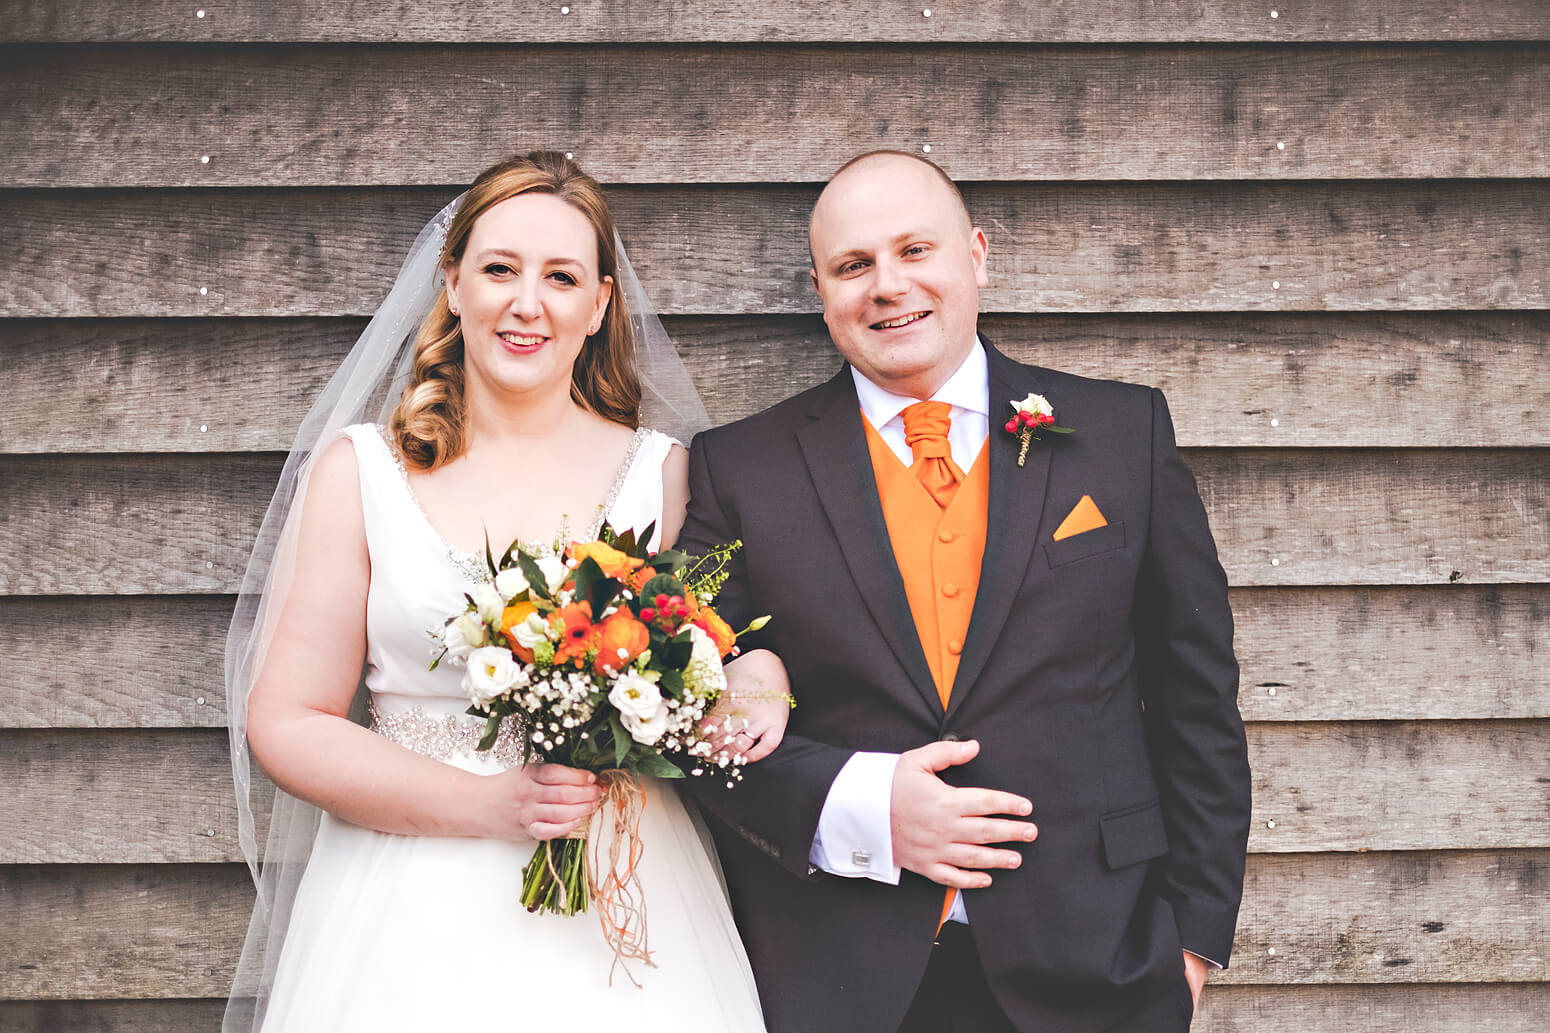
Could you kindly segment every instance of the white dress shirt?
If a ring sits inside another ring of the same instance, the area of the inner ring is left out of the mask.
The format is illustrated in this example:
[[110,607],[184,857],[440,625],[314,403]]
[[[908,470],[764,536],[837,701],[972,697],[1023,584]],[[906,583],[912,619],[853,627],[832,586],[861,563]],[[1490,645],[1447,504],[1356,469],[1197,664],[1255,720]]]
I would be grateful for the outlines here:
[[[898,755],[889,753],[855,753],[832,782],[810,852],[810,863],[834,875],[869,878],[889,884],[898,884],[902,870],[893,862],[890,817],[891,788]],[[949,403],[952,408],[948,438],[953,461],[967,473],[988,440],[988,361],[978,338],[959,368],[929,400]],[[862,416],[907,467],[913,464],[913,454],[906,441],[902,411],[920,399],[893,394],[872,383],[851,367]],[[956,898],[948,920],[967,921],[961,893]]]

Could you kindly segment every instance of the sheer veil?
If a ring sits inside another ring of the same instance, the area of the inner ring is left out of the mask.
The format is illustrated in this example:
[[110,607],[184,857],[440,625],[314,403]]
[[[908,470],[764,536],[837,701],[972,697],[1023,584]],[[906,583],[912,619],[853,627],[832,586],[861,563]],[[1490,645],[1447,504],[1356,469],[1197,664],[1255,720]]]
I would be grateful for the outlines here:
[[[232,764],[238,808],[240,847],[257,887],[257,898],[222,1027],[224,1033],[258,1033],[296,896],[317,831],[320,814],[316,808],[276,789],[255,770],[247,743],[247,701],[294,572],[297,531],[312,459],[347,426],[367,420],[386,424],[409,377],[415,336],[442,287],[441,263],[446,232],[462,196],[449,203],[419,232],[385,300],[302,421],[261,525],[240,589],[226,644],[225,666]],[[650,304],[622,246],[619,242],[615,286],[626,291],[642,388],[642,423],[686,442],[709,422],[706,411],[687,371]]]

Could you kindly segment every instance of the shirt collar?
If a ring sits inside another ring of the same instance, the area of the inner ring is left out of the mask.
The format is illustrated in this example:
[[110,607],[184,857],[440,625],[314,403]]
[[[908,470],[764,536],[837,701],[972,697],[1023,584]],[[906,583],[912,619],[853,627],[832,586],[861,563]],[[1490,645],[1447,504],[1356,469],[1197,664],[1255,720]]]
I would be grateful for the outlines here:
[[[975,343],[958,369],[929,399],[945,402],[957,408],[974,412],[988,417],[988,359],[982,343],[976,334]],[[873,427],[880,429],[918,399],[889,392],[873,383],[851,365],[850,369],[855,385],[860,408]]]

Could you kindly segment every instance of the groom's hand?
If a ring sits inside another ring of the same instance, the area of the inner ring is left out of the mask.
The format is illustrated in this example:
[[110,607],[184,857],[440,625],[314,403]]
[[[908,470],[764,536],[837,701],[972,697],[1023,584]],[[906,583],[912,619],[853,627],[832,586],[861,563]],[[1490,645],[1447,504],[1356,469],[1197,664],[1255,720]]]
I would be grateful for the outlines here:
[[989,887],[992,878],[984,869],[1016,869],[1022,861],[1019,852],[995,848],[989,844],[1032,841],[1038,836],[1035,824],[991,815],[1031,815],[1032,802],[1018,795],[984,788],[960,788],[947,785],[936,773],[971,761],[979,752],[977,741],[935,742],[900,755],[892,784],[890,816],[894,863],[942,885],[962,889]]

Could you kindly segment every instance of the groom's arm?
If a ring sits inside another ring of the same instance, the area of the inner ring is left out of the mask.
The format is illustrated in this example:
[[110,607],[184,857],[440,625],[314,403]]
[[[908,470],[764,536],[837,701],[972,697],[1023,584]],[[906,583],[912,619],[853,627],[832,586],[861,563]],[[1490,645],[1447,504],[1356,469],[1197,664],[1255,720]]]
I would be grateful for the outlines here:
[[[809,858],[831,786],[854,752],[788,733],[772,755],[744,769],[744,779],[729,790],[724,780],[710,775],[687,779],[688,788],[709,812],[794,875],[807,879],[816,874]],[[717,546],[743,538],[743,527],[736,505],[719,495],[712,454],[716,449],[708,434],[699,434],[691,445],[689,468],[690,501],[677,547],[693,555],[702,555]],[[715,608],[734,628],[746,627],[751,620],[762,615],[748,585],[744,552],[740,549],[729,562],[728,577],[717,597]],[[740,640],[745,652],[761,648],[761,634],[751,633]],[[741,660],[733,660],[728,669],[734,671]]]
[[1193,477],[1178,455],[1171,420],[1163,394],[1153,390],[1152,511],[1133,615],[1147,735],[1161,795],[1169,845],[1163,892],[1173,907],[1184,948],[1225,968],[1230,953],[1242,889],[1250,814],[1250,780],[1243,723],[1237,706],[1238,668],[1232,647],[1233,626],[1226,581]]

